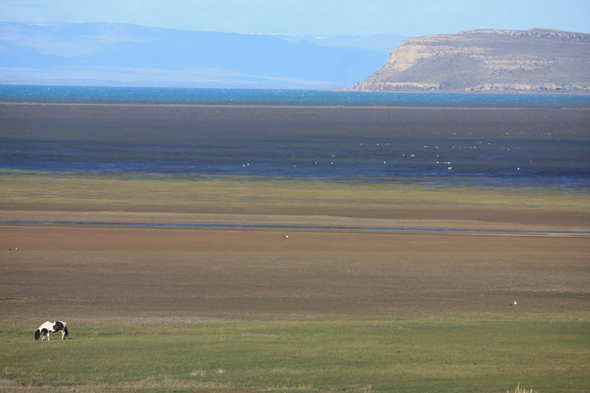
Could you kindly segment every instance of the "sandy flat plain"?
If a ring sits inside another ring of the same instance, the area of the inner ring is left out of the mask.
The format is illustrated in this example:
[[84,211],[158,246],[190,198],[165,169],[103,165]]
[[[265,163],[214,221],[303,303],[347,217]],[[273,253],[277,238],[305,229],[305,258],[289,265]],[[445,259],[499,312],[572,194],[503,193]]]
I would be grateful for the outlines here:
[[[222,320],[324,319],[357,316],[399,316],[411,314],[525,312],[533,313],[590,312],[589,265],[590,239],[555,236],[433,234],[292,230],[225,230],[10,226],[2,226],[0,230],[2,261],[0,268],[0,323],[27,323],[59,317],[77,324],[117,324],[191,322]],[[508,305],[515,300],[519,302],[518,309]]]

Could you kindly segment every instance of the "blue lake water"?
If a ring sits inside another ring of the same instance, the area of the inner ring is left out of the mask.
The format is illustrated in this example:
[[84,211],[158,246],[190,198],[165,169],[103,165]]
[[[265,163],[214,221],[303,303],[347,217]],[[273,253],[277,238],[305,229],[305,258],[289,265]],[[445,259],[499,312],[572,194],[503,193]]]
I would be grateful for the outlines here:
[[429,94],[403,93],[370,93],[315,91],[281,90],[213,89],[181,88],[104,87],[70,86],[36,86],[0,85],[0,101],[68,102],[89,103],[107,102],[118,103],[124,102],[170,104],[241,105],[334,105],[359,106],[446,107],[543,108],[590,108],[590,95],[512,94]]
[[[587,190],[590,185],[590,118],[585,108],[590,108],[590,96],[544,95],[401,94],[255,90],[18,86],[0,85],[0,101],[56,103],[121,103],[230,105],[226,107],[135,107],[3,105],[0,120],[0,169],[42,171],[57,175],[78,172],[100,174],[133,173],[146,177],[151,175],[237,176],[259,178],[304,178],[357,182],[425,182],[439,184],[515,187],[550,187],[574,191]],[[419,107],[424,109],[386,109],[368,108],[375,106]],[[244,108],[239,105],[260,105],[256,108]],[[523,108],[518,110],[477,108]],[[467,109],[439,109],[442,107],[471,108]],[[323,108],[340,105],[344,108]]]

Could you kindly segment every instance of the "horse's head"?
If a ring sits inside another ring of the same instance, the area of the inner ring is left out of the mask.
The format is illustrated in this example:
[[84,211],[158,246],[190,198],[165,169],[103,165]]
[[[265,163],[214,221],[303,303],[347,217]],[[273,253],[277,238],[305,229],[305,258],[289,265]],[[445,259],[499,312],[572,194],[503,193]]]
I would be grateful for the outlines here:
[[64,333],[63,338],[66,339],[64,338],[68,336],[68,331],[67,326],[64,326],[63,331]]
[[38,340],[40,338],[41,334],[41,333],[40,329],[37,329],[35,333],[35,340]]

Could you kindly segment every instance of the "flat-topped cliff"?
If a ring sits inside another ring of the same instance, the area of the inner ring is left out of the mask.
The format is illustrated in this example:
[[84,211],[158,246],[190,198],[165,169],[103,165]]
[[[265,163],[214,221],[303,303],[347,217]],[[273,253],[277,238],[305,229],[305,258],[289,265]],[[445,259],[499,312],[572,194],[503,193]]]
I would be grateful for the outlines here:
[[590,92],[590,34],[576,33],[545,29],[532,29],[528,31],[508,30],[469,30],[453,35],[435,35],[410,39],[405,41],[390,54],[386,64],[379,70],[354,86],[353,91],[422,91],[426,90],[473,91],[583,91]]

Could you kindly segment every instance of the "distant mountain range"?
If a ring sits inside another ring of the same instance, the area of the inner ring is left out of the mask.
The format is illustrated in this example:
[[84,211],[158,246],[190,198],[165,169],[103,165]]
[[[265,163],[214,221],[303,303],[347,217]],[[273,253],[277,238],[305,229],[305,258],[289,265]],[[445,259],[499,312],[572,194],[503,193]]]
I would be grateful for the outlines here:
[[344,47],[365,49],[380,52],[384,52],[388,54],[396,47],[400,45],[402,41],[410,38],[402,35],[380,34],[364,36],[349,36],[343,35],[320,37],[307,35],[295,36],[278,35],[274,36],[290,42],[298,43],[304,41],[322,46],[335,47]]
[[373,74],[355,85],[352,91],[445,91],[492,92],[496,91],[511,92],[590,92],[590,34],[576,33],[544,29],[533,29],[529,31],[503,30],[469,30],[453,35],[435,35],[410,39],[404,42],[391,53],[385,65]]
[[334,89],[350,87],[382,66],[390,52],[406,37],[390,35],[380,35],[360,37],[346,36],[325,37],[265,35],[189,31],[110,23],[42,24],[0,22],[0,84],[40,84],[195,87]]

